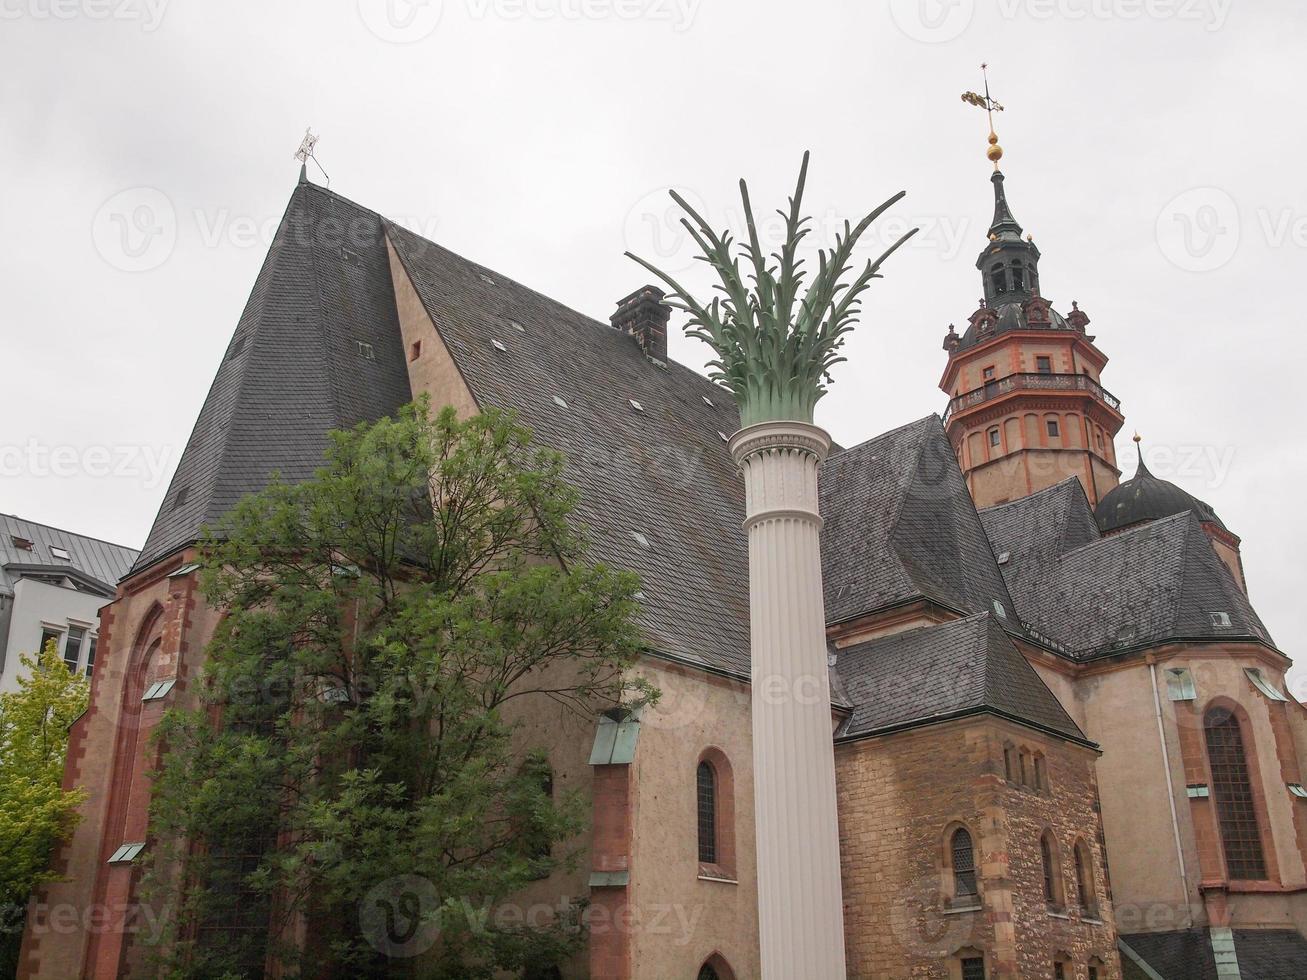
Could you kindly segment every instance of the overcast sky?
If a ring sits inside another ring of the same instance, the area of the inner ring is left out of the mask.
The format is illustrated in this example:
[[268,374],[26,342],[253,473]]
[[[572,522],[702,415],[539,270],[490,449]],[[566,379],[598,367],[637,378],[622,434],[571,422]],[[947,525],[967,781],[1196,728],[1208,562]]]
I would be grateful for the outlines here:
[[[738,219],[736,179],[746,176],[760,211],[783,204],[805,148],[813,151],[808,201],[822,234],[833,216],[855,218],[898,189],[909,193],[893,214],[924,230],[888,264],[817,419],[846,445],[943,408],[941,341],[950,322],[963,326],[981,291],[974,265],[992,209],[983,113],[959,100],[989,61],[1010,204],[1042,250],[1042,289],[1064,313],[1078,299],[1110,363],[1102,378],[1128,416],[1117,446],[1128,477],[1133,469],[1132,429],[1140,429],[1152,470],[1206,499],[1241,537],[1251,595],[1282,650],[1298,657],[1307,629],[1300,570],[1307,543],[1299,502],[1307,476],[1298,399],[1306,346],[1299,325],[1307,245],[1306,139],[1301,100],[1307,14],[1304,4],[1219,0],[895,0],[889,3],[746,0],[344,0],[332,3],[165,0],[0,0],[0,265],[4,280],[0,511],[140,547],[298,175],[292,154],[309,125],[334,189],[465,255],[600,319],[649,276],[621,255],[629,247],[674,270],[688,260],[688,243],[668,223],[665,189],[675,185],[723,224]],[[674,334],[671,356],[698,368],[705,349]]]

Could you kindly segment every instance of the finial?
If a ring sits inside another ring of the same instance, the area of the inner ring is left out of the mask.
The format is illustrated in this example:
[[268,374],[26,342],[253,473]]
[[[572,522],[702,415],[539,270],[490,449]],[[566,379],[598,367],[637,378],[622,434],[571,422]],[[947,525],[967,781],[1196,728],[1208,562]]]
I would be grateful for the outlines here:
[[984,80],[984,96],[969,91],[962,94],[961,99],[969,104],[985,109],[989,123],[988,148],[986,152],[987,157],[993,164],[996,172],[1000,161],[1004,152],[998,142],[998,137],[995,131],[992,113],[1004,111],[1004,106],[996,102],[990,95],[988,87],[987,68],[987,63],[982,63],[981,67]]
[[[1078,301],[1074,300],[1072,302],[1072,309],[1077,310],[1079,309],[1078,305]],[[1138,435],[1136,432],[1136,437]]]
[[307,183],[307,160],[313,159],[318,168],[326,179],[329,185],[330,177],[315,156],[315,148],[319,137],[311,132],[311,127],[306,129],[305,134],[298,149],[293,157],[301,162],[300,183]]

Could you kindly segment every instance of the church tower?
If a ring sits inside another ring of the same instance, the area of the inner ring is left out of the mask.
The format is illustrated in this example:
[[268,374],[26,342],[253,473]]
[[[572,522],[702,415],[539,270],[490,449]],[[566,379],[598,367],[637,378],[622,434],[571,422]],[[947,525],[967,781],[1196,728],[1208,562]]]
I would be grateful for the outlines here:
[[991,179],[996,204],[987,242],[977,260],[984,293],[961,336],[951,324],[943,343],[949,359],[940,386],[950,399],[944,422],[977,507],[983,508],[1016,499],[1076,476],[1094,506],[1119,482],[1113,439],[1124,423],[1118,399],[1100,385],[1100,375],[1108,360],[1086,330],[1090,318],[1073,302],[1067,315],[1059,314],[1041,291],[1038,248],[1015,218],[1006,198],[997,137],[991,130],[989,156],[996,166]]

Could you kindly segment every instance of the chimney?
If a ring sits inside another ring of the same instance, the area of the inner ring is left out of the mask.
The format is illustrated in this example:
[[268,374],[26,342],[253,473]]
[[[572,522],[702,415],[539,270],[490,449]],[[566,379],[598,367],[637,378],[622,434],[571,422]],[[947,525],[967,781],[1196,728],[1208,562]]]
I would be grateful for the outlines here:
[[667,328],[672,308],[662,302],[665,293],[655,286],[645,285],[619,302],[610,322],[614,328],[635,337],[646,355],[660,362],[666,362],[668,355]]

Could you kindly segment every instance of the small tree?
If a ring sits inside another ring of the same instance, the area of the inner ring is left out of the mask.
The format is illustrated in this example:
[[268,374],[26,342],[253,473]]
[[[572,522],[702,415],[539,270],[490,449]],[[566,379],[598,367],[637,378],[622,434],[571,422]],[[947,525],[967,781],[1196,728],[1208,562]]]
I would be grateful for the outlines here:
[[546,759],[514,741],[513,704],[544,697],[586,714],[652,693],[628,676],[638,651],[634,576],[587,562],[585,542],[571,522],[576,493],[563,481],[560,456],[537,448],[511,415],[492,412],[460,422],[451,409],[431,420],[423,404],[373,425],[333,435],[326,466],[303,485],[274,484],[240,503],[218,533],[204,541],[201,586],[207,601],[226,612],[208,649],[200,707],[169,710],[159,730],[166,753],[155,783],[150,893],[177,913],[159,951],[162,973],[192,976],[259,976],[269,955],[291,975],[477,977],[561,959],[580,941],[573,916],[534,929],[496,927],[485,912],[519,888],[573,859],[566,843],[583,825],[584,807],[573,793],[551,798]]
[[18,691],[0,695],[0,924],[5,932],[0,948],[0,974],[12,975],[29,896],[38,883],[59,878],[48,866],[53,846],[69,837],[79,819],[77,809],[85,797],[84,790],[63,791],[62,784],[70,725],[86,709],[89,685],[84,678],[70,672],[59,656],[53,639],[37,656],[23,655]]

